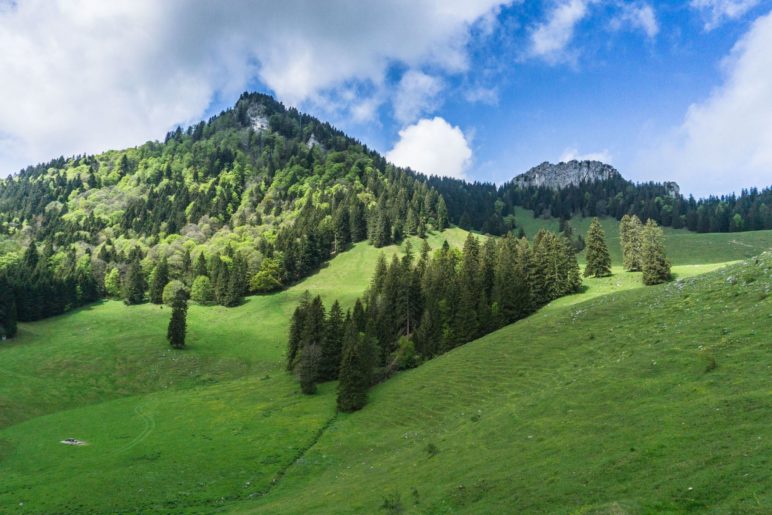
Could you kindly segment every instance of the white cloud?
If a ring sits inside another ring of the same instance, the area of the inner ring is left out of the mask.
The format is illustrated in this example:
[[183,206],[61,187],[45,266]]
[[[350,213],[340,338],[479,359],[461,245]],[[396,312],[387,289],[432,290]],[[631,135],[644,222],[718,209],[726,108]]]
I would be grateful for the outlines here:
[[654,38],[659,32],[659,26],[654,9],[648,3],[638,4],[632,4],[624,3],[620,5],[620,12],[616,17],[612,19],[611,25],[613,29],[618,30],[625,26],[629,26],[635,29],[641,30],[650,38]]
[[712,30],[721,25],[724,21],[737,19],[759,4],[761,0],[691,0],[690,7],[703,11],[705,18],[705,22],[704,27],[706,31]]
[[576,147],[570,147],[565,149],[559,159],[560,162],[567,162],[572,160],[583,161],[600,161],[604,163],[611,164],[613,160],[613,157],[607,149],[598,152],[580,153]]
[[[322,2],[291,0],[258,3],[242,0],[215,3],[204,0],[112,0],[23,0],[0,8],[0,176],[31,162],[45,160],[56,156],[128,146],[159,136],[178,123],[192,122],[203,115],[213,98],[233,98],[257,78],[287,103],[328,102],[343,87],[368,83],[374,91],[382,90],[388,67],[396,63],[416,70],[426,66],[445,73],[460,73],[468,69],[467,45],[473,25],[498,7],[503,0],[428,0],[355,3],[345,0]],[[346,104],[352,117],[365,120],[372,117],[381,99],[376,94],[365,101]]]
[[459,127],[450,125],[447,121],[438,116],[431,119],[423,119],[399,132],[400,139],[387,154],[386,159],[399,166],[408,167],[425,174],[464,178],[472,160],[472,152],[466,137]]
[[435,110],[438,104],[437,95],[443,90],[443,83],[440,79],[415,70],[409,70],[402,77],[397,87],[393,104],[395,117],[399,121],[405,124],[412,122],[426,112]]
[[466,90],[464,93],[465,100],[472,103],[480,103],[490,105],[496,105],[499,101],[499,90],[495,87],[490,87],[478,86]]
[[573,37],[575,26],[588,15],[588,6],[592,0],[563,0],[548,14],[548,20],[533,29],[530,36],[531,43],[529,56],[542,58],[548,62],[553,63],[570,60],[570,55],[566,53],[566,48]]
[[731,192],[746,187],[772,184],[772,71],[772,12],[756,20],[749,31],[740,39],[725,62],[726,78],[723,85],[713,91],[708,99],[690,106],[681,125],[652,147],[636,164],[639,171],[648,171],[647,176],[678,181],[685,191],[701,195],[718,192]]

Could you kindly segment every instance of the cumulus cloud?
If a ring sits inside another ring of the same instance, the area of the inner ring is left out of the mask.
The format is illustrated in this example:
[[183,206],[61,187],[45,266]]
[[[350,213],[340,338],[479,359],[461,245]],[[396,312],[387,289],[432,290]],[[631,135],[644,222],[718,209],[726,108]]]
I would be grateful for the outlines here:
[[[281,100],[294,105],[327,101],[345,87],[365,82],[378,90],[384,82],[389,67],[396,63],[416,70],[428,66],[445,73],[460,73],[468,69],[467,45],[471,26],[502,4],[502,0],[401,0],[361,3],[339,0],[324,3],[293,0],[274,2],[183,0],[154,1],[150,0],[21,0],[0,8],[0,176],[22,165],[62,154],[93,152],[113,147],[121,147],[159,137],[174,125],[200,119],[214,98],[232,98],[256,79],[276,93]],[[366,101],[347,103],[352,117],[364,120],[372,116],[382,98],[375,94]]]
[[676,179],[684,190],[700,195],[718,191],[737,191],[744,187],[772,184],[772,72],[772,12],[756,20],[750,29],[738,42],[725,62],[726,79],[706,100],[690,106],[681,125],[650,150],[636,166],[640,169],[649,171],[648,175],[659,175],[659,179]]
[[713,30],[728,20],[738,19],[760,3],[760,0],[691,0],[690,6],[703,12],[705,19],[704,29],[707,31]]
[[465,174],[471,164],[472,158],[472,152],[466,137],[459,127],[450,125],[446,120],[439,116],[432,119],[423,119],[399,132],[399,140],[386,156],[388,160],[399,166],[408,167],[420,172],[431,175],[439,175],[458,178],[465,178]]
[[409,70],[402,77],[397,87],[393,104],[395,117],[399,122],[406,123],[414,121],[426,112],[434,110],[438,106],[437,95],[443,90],[443,83],[441,79],[416,70]]
[[561,162],[567,162],[572,160],[583,161],[600,161],[608,164],[612,164],[613,157],[610,152],[606,149],[598,152],[582,153],[575,147],[566,148],[558,160]]
[[574,34],[575,26],[587,16],[590,0],[564,0],[553,8],[546,21],[536,26],[532,31],[530,37],[530,56],[542,58],[548,62],[553,63],[570,60],[570,55],[566,53],[566,49]]

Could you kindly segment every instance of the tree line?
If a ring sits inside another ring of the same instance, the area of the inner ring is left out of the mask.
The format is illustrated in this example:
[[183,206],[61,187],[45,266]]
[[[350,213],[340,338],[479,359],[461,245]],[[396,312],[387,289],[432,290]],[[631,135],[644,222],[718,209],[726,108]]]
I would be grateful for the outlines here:
[[470,233],[461,250],[453,249],[446,242],[432,253],[425,240],[417,256],[408,241],[402,258],[395,254],[389,261],[381,254],[368,290],[344,316],[338,301],[333,303],[328,315],[320,297],[304,296],[292,316],[288,340],[287,369],[297,373],[303,392],[314,393],[316,383],[339,379],[338,406],[343,412],[358,409],[364,404],[367,388],[399,370],[412,367],[524,317],[554,299],[578,291],[581,280],[574,247],[565,237],[548,231],[540,231],[531,242],[508,235],[500,239],[489,238],[482,241]]

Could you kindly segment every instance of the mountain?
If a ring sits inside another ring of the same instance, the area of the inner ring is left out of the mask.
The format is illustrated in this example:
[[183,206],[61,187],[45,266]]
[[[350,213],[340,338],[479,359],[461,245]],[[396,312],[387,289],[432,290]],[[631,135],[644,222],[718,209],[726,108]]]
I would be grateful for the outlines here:
[[569,186],[578,186],[583,182],[591,182],[622,178],[621,174],[613,166],[597,161],[582,161],[573,160],[566,162],[562,162],[555,164],[544,162],[513,179],[514,184],[523,188],[532,187],[545,187],[553,189],[560,189]]
[[[206,121],[168,133],[164,141],[151,141],[137,147],[58,159],[29,167],[0,182],[0,288],[7,290],[0,300],[0,322],[15,310],[20,321],[49,317],[103,297],[142,299],[140,288],[165,283],[156,276],[189,286],[201,274],[212,279],[213,301],[231,307],[244,295],[279,290],[311,274],[332,257],[364,239],[379,247],[450,225],[494,235],[525,231],[515,214],[522,207],[546,218],[637,215],[642,220],[653,219],[661,225],[701,232],[731,232],[772,228],[772,189],[698,200],[681,196],[671,183],[631,183],[606,164],[595,162],[546,163],[501,186],[425,175],[389,164],[383,156],[328,124],[284,105],[264,94],[244,93],[233,107]],[[136,277],[136,295],[126,296],[127,277]],[[155,290],[150,297],[160,299],[163,295]]]

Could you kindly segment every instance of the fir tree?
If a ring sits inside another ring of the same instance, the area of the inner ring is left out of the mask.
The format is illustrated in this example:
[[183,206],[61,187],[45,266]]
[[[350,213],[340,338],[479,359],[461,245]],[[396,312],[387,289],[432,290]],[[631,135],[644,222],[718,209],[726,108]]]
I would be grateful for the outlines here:
[[611,275],[611,261],[603,230],[598,219],[593,218],[588,231],[586,241],[587,246],[586,261],[584,276],[603,277]]
[[162,297],[164,288],[168,282],[169,278],[169,272],[167,258],[163,257],[155,269],[149,290],[150,301],[155,304],[163,304],[163,299]]
[[664,235],[662,230],[653,219],[649,219],[642,230],[641,239],[641,248],[642,250],[641,261],[643,276],[643,283],[647,285],[659,284],[670,280],[671,276],[670,263],[665,254],[664,241]]
[[641,232],[643,227],[639,218],[635,215],[630,215],[626,214],[622,218],[619,225],[620,241],[623,257],[623,266],[626,271],[641,271]]
[[340,368],[337,401],[338,410],[344,412],[351,412],[361,409],[367,403],[367,392],[372,381],[372,359],[370,355],[370,347],[366,334],[357,331],[352,323],[346,330],[343,342],[343,350]]
[[290,326],[288,342],[287,363],[287,371],[293,370],[296,364],[300,349],[301,348],[306,315],[310,298],[309,292],[306,290],[303,294],[299,303],[294,312],[290,322]]
[[319,381],[327,381],[337,379],[341,360],[342,348],[342,344],[344,333],[344,317],[339,303],[336,299],[332,305],[326,322],[325,331],[319,366]]
[[129,305],[139,304],[145,301],[145,279],[141,267],[139,254],[135,252],[135,256],[129,265],[124,283],[124,302]]
[[319,379],[319,368],[322,353],[318,344],[311,344],[303,347],[301,351],[298,367],[298,373],[301,390],[304,394],[310,395],[316,393],[316,384]]
[[186,331],[187,301],[187,297],[184,290],[178,290],[175,296],[172,308],[172,313],[167,332],[167,339],[172,347],[176,349],[181,349],[185,347]]
[[198,256],[195,267],[195,277],[204,276],[209,276],[205,257],[203,251],[201,251]]

